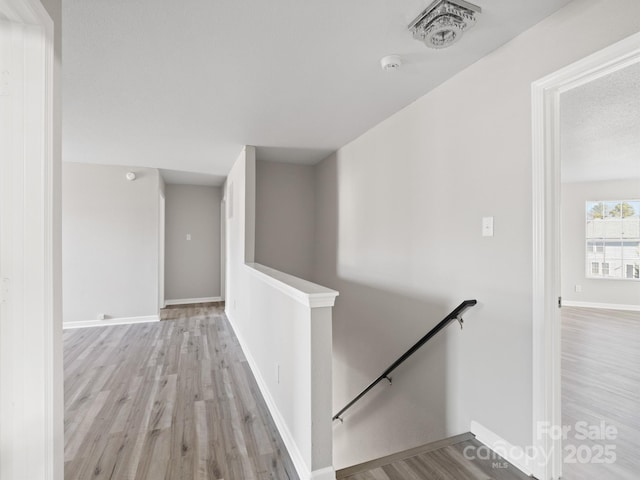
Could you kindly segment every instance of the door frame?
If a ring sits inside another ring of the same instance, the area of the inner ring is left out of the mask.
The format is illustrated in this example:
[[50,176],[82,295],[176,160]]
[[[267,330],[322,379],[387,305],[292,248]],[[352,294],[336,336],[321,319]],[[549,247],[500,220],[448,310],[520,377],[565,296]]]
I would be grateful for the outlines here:
[[62,333],[60,301],[59,241],[59,159],[55,153],[55,90],[54,23],[39,0],[0,0],[0,16],[11,32],[11,59],[5,67],[5,96],[10,97],[8,132],[10,155],[1,155],[2,169],[7,176],[0,192],[5,209],[1,211],[3,226],[2,264],[3,292],[2,318],[0,345],[0,387],[3,391],[0,432],[1,446],[0,476],[10,478],[32,478],[36,480],[63,480],[63,410]]
[[160,191],[159,196],[159,269],[158,273],[159,285],[159,290],[158,294],[159,300],[159,311],[158,316],[160,317],[161,314],[160,309],[166,308],[165,289],[165,266],[166,234],[166,199],[164,191]]
[[226,295],[226,252],[227,238],[226,232],[227,226],[226,203],[226,199],[222,198],[220,206],[220,295],[221,301],[225,301]]
[[560,478],[562,471],[562,440],[560,435],[548,435],[544,429],[561,427],[561,330],[559,300],[561,295],[560,272],[560,211],[561,191],[559,127],[560,97],[562,93],[626,67],[640,61],[640,33],[637,33],[537,81],[532,84],[533,232],[533,444],[537,456],[533,460],[533,475],[541,480],[554,480]]

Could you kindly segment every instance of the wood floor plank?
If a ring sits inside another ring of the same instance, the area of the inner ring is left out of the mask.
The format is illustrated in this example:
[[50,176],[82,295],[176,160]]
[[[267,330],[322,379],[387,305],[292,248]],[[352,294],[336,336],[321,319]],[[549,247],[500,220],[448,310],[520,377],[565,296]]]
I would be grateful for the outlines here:
[[381,458],[366,462],[343,469],[338,472],[339,478],[344,477],[348,477],[357,473],[370,470],[372,471],[377,467],[385,465],[431,451],[440,449],[440,448],[474,438],[473,434],[468,433],[457,435],[407,450],[389,455]]
[[174,308],[163,316],[166,322],[70,330],[64,331],[65,375],[65,480],[290,480],[298,480],[297,475],[236,339],[220,306],[205,305],[185,308]]
[[[409,456],[402,453],[388,457],[389,462],[383,465],[372,464],[373,468],[366,470],[362,470],[362,465],[358,471],[352,469],[338,471],[337,478],[345,480],[502,480],[526,480],[530,478],[497,455],[490,459],[481,459],[482,455],[470,456],[485,447],[470,434],[465,434],[411,450]],[[349,476],[344,476],[345,471]]]
[[[570,307],[562,307],[562,423],[573,428],[564,444],[565,461],[563,465],[563,479],[574,480],[610,478],[620,480],[637,479],[640,471],[640,388],[640,312]],[[616,439],[575,439],[575,427],[577,422],[585,422],[589,425],[598,425],[602,422],[617,429]],[[608,444],[616,456],[614,463],[595,463],[589,460]],[[583,453],[582,460],[569,456],[566,448],[581,448]]]
[[65,461],[72,460],[78,456],[78,453],[82,446],[86,444],[86,437],[90,436],[94,420],[104,405],[110,393],[109,391],[104,391],[98,393],[90,404],[85,415],[79,423],[77,430],[73,432],[73,434],[69,436],[69,441],[65,446]]

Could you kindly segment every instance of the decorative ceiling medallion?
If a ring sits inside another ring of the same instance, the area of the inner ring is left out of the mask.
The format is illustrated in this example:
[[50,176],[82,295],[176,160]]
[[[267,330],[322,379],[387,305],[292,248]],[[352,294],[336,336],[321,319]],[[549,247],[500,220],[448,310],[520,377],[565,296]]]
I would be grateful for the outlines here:
[[458,41],[464,32],[475,25],[476,21],[475,13],[481,13],[481,8],[477,6],[462,0],[436,0],[411,22],[408,28],[412,32],[415,39],[424,42],[427,47],[439,49],[447,47]]

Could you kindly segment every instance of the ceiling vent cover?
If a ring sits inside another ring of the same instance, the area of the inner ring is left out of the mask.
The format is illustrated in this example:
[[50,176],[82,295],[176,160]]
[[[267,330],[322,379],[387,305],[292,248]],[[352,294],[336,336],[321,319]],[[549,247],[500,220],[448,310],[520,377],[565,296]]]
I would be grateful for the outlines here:
[[412,32],[415,39],[424,42],[427,47],[439,49],[445,48],[458,41],[464,32],[476,24],[476,13],[481,13],[481,8],[477,6],[462,0],[436,0],[411,22],[408,28]]

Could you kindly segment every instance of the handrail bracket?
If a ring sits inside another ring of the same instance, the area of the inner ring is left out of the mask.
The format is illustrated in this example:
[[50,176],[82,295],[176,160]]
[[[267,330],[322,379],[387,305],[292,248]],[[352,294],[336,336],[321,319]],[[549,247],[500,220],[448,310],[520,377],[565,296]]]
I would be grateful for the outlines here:
[[392,378],[390,377],[385,375],[384,378],[388,381],[391,386],[392,384]]
[[461,315],[460,315],[456,317],[456,319],[459,323],[461,330],[463,330],[464,319],[463,319]]

